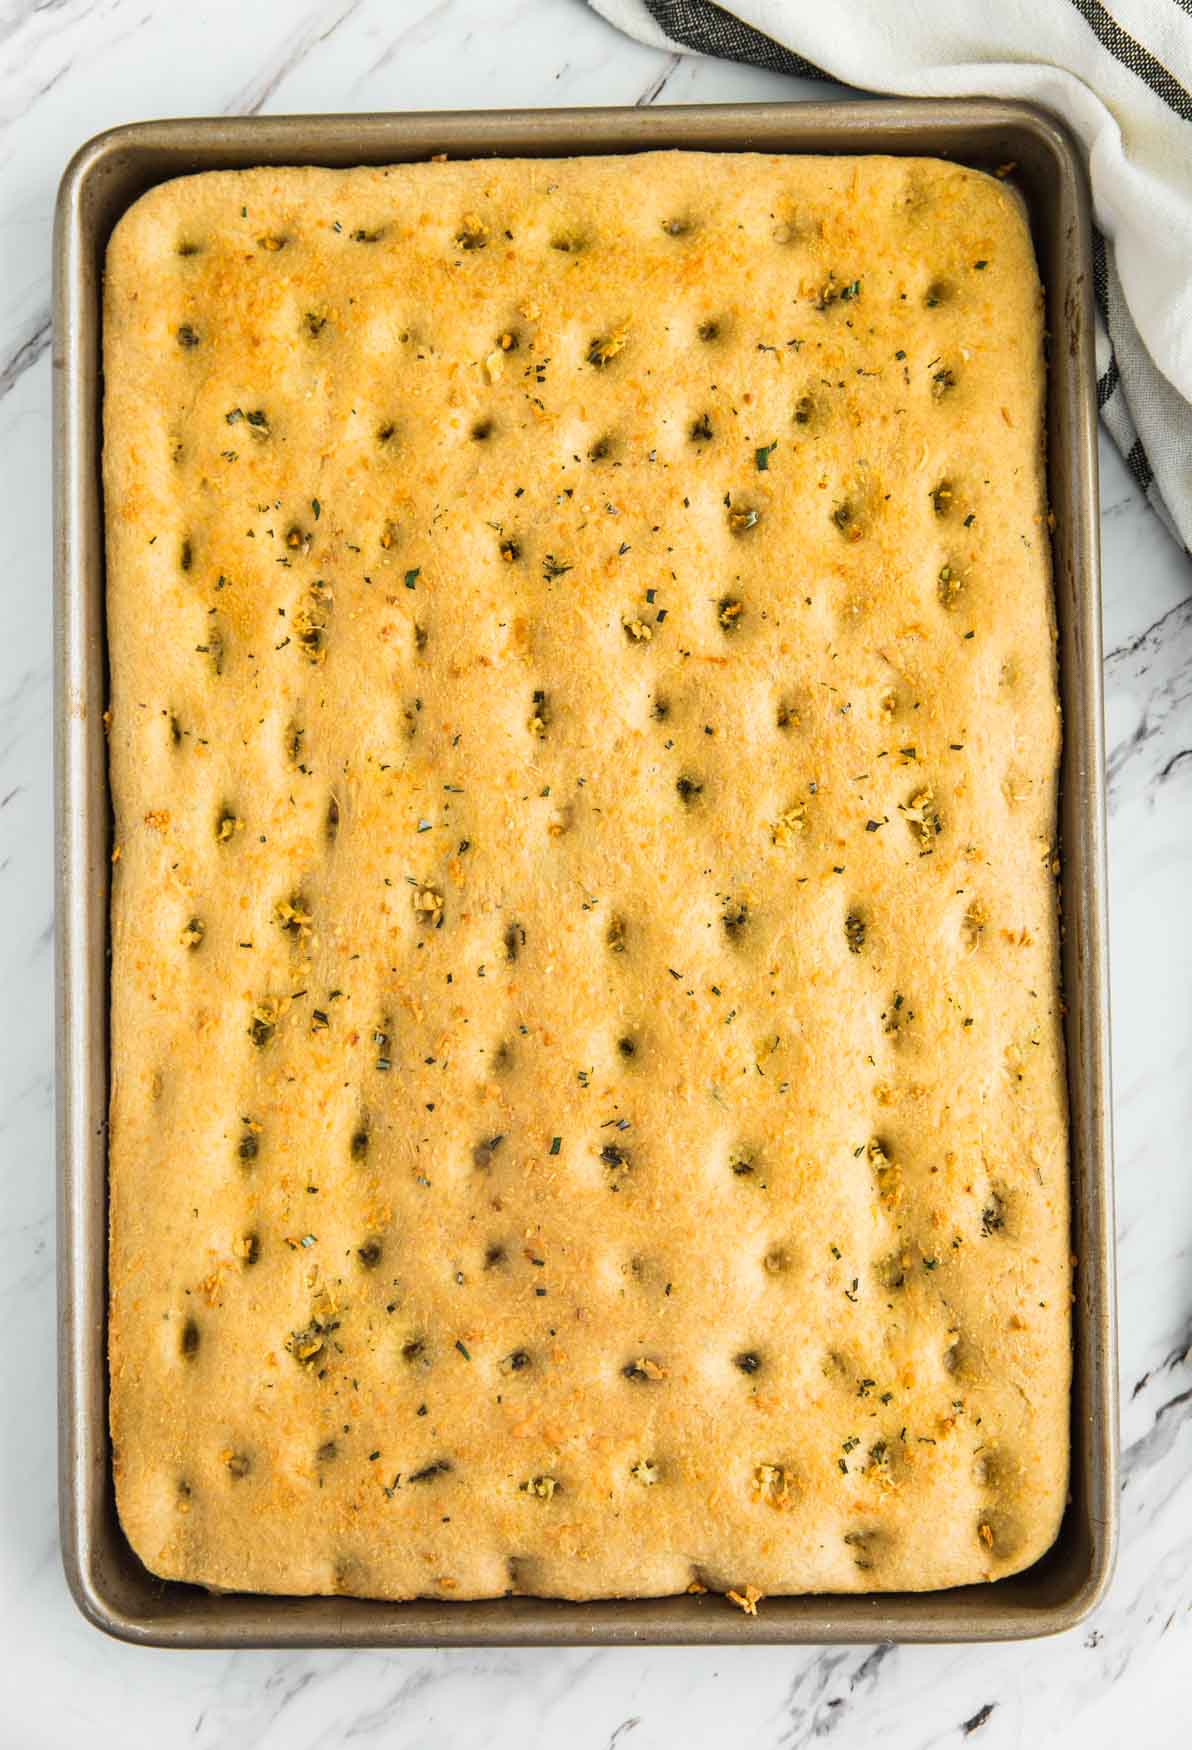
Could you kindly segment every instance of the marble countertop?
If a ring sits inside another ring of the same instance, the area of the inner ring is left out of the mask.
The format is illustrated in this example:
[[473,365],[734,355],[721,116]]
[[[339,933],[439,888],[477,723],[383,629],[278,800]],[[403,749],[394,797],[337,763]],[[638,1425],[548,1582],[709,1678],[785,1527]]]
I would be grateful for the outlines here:
[[1185,1155],[1192,1105],[1192,567],[1149,511],[1111,447],[1102,447],[1110,800],[1111,901],[1123,1425],[1121,1557],[1108,1599],[1083,1628],[1049,1641],[985,1648],[920,1648],[168,1654],[108,1642],[78,1616],[61,1576],[56,1527],[52,937],[50,343],[50,231],[55,185],[72,151],[95,131],[148,116],[824,97],[832,88],[645,49],[622,39],[577,0],[198,0],[11,0],[0,12],[0,416],[8,577],[0,668],[0,1009],[5,1049],[0,1111],[6,1193],[0,1218],[0,1594],[5,1622],[0,1747],[75,1746],[322,1749],[342,1745],[604,1748],[748,1742],[753,1750],[789,1750],[823,1740],[907,1750],[969,1742],[982,1746],[1186,1746],[1192,1646],[1192,1177]]

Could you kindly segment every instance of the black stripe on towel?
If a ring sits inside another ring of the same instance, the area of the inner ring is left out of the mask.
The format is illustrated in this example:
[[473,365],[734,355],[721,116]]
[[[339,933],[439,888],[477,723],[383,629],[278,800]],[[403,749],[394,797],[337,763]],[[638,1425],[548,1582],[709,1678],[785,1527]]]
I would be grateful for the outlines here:
[[1124,66],[1138,77],[1181,119],[1192,122],[1192,96],[1167,68],[1146,48],[1129,35],[1099,0],[1070,0],[1103,47]]
[[1102,410],[1115,392],[1119,383],[1119,371],[1115,354],[1111,359],[1106,371],[1097,383],[1097,399],[1098,411]]
[[1126,458],[1127,465],[1136,482],[1144,493],[1148,491],[1153,481],[1153,472],[1140,439],[1132,446]]
[[1095,304],[1103,323],[1108,327],[1108,276],[1106,247],[1104,237],[1098,229],[1093,230],[1093,285]]
[[779,73],[817,79],[828,79],[828,75],[805,59],[729,13],[711,0],[645,0],[645,4],[655,23],[672,41],[707,55],[748,63]]

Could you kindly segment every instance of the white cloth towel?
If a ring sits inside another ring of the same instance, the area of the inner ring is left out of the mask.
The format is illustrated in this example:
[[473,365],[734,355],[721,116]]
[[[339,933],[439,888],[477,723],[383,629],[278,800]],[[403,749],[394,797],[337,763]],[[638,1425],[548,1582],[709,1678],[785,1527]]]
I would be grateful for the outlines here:
[[1036,101],[1062,117],[1086,148],[1098,233],[1094,276],[1098,314],[1098,399],[1104,421],[1148,499],[1187,550],[1192,550],[1192,0],[1112,0],[1113,12],[1100,0],[791,0],[732,0],[731,9],[708,0],[589,0],[597,12],[632,36],[658,47],[726,57],[804,76],[825,76],[862,90],[916,96],[998,96]]

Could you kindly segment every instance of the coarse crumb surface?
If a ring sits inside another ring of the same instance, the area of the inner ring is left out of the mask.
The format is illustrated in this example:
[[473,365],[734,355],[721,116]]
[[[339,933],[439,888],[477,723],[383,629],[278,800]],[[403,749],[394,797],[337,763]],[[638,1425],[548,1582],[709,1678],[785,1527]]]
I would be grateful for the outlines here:
[[105,440],[113,805],[110,1404],[119,1513],[151,1571],[220,1588],[401,1598],[731,1592],[746,1611],[783,1592],[925,1589],[999,1577],[1035,1561],[1056,1535],[1067,1482],[1070,1266],[1054,843],[1059,726],[1042,458],[1042,309],[1029,235],[1014,195],[985,175],[939,161],[659,153],[638,157],[208,173],[154,188],[120,222],[107,255]]

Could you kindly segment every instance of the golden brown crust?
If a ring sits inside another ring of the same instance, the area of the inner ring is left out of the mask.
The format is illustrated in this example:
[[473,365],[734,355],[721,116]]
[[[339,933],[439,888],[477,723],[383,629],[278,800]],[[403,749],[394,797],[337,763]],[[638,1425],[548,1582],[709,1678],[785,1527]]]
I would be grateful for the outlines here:
[[209,174],[155,188],[119,224],[107,257],[105,433],[114,800],[111,1167],[111,1411],[120,1517],[151,1570],[228,1589],[433,1596],[662,1594],[705,1583],[754,1604],[758,1593],[939,1587],[1014,1572],[1052,1542],[1065,1499],[1068,1419],[1068,1194],[1052,843],[1059,734],[1041,451],[1041,305],[1027,230],[1011,194],[985,176],[934,160],[658,156]]

